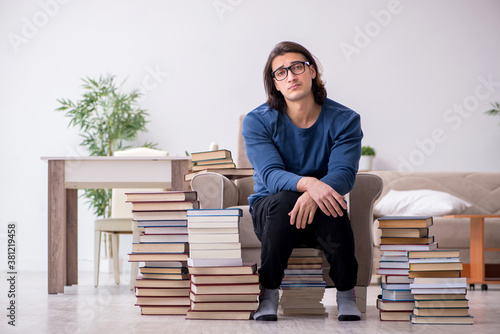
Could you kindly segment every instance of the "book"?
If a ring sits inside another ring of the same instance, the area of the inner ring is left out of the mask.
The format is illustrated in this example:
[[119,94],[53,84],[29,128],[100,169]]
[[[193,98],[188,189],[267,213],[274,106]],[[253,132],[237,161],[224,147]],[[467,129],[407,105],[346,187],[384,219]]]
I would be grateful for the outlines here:
[[187,234],[188,230],[187,226],[145,226],[144,229],[144,233],[147,234]]
[[188,209],[187,212],[188,222],[190,217],[205,216],[236,216],[240,217],[243,215],[243,211],[241,209],[237,208],[229,208],[225,209]]
[[384,277],[383,275],[382,281],[389,284],[400,283],[411,283],[415,280],[414,279],[409,277],[410,276],[401,276],[385,275]]
[[149,279],[145,279],[141,277],[139,277],[136,281],[136,287],[143,288],[189,288],[190,286],[190,281],[188,280],[167,280]]
[[398,262],[404,262],[408,263],[408,257],[406,256],[393,256],[381,255],[380,259],[381,261]]
[[462,294],[466,294],[466,288],[412,288],[411,291],[412,294]]
[[410,317],[410,322],[414,324],[443,324],[472,325],[473,323],[473,316],[460,317],[434,316],[418,316],[413,313]]
[[321,256],[321,250],[312,248],[294,248],[290,256],[293,257],[316,257]]
[[235,233],[231,234],[218,234],[212,233],[214,234],[188,234],[188,242],[191,243],[238,243],[239,241],[239,234]]
[[190,308],[190,306],[141,306],[141,314],[144,315],[186,315]]
[[173,210],[171,211],[132,211],[132,219],[136,221],[145,220],[151,221],[152,220],[163,220],[161,221],[170,220],[182,220],[187,218],[186,210]]
[[382,289],[389,290],[410,290],[410,283],[381,283],[381,285]]
[[460,262],[451,262],[449,263],[411,263],[410,266],[410,271],[435,271],[456,270],[463,270],[463,264]]
[[188,252],[188,245],[186,242],[182,242],[178,243],[173,242],[171,243],[132,243],[132,253],[143,253],[160,252],[183,253]]
[[466,299],[466,294],[415,294],[414,297],[415,300],[423,300],[421,301],[428,300],[461,300]]
[[149,273],[178,274],[184,274],[188,273],[188,269],[185,267],[148,267],[144,266],[139,268],[140,272],[143,273]]
[[381,236],[384,237],[407,237],[420,238],[428,236],[429,230],[428,228],[381,228]]
[[188,267],[189,273],[193,275],[251,275],[256,273],[257,267],[256,263],[245,263],[240,266],[229,266],[231,267],[226,266],[218,267]]
[[[137,222],[138,227],[187,227],[187,220],[136,220]],[[155,214],[157,213],[156,211]]]
[[253,311],[195,311],[189,310],[186,315],[186,319],[191,319],[212,320],[248,320],[253,316]]
[[380,310],[379,312],[379,316],[381,321],[409,321],[410,317],[410,315],[414,312],[410,311],[386,311]]
[[196,165],[198,166],[205,165],[209,165],[225,163],[229,163],[233,162],[233,159],[231,158],[223,158],[219,159],[201,160],[196,161]]
[[162,273],[143,273],[141,278],[148,279],[158,279],[177,280],[189,280],[189,274],[182,274]]
[[432,277],[424,278],[420,277],[414,279],[414,281],[410,287],[417,288],[425,287],[432,288],[455,287],[466,288],[467,284],[466,277],[449,278],[447,277]]
[[377,270],[377,274],[380,275],[403,275],[408,276],[409,274],[409,270],[407,269],[403,269],[385,268],[378,268]]
[[379,223],[379,228],[427,228],[433,225],[433,220],[432,216],[385,216],[378,219]]
[[460,277],[461,275],[461,271],[459,270],[448,270],[442,271],[438,270],[440,271],[410,271],[409,274],[410,279],[411,278],[424,277]]
[[187,261],[188,257],[188,253],[129,253],[129,262],[135,262],[156,261]]
[[184,181],[191,181],[195,176],[203,173],[210,172],[217,173],[225,176],[231,179],[236,179],[240,178],[249,177],[253,175],[254,171],[252,168],[219,168],[215,169],[204,169],[199,171],[188,173],[184,175]]
[[229,150],[223,149],[219,149],[221,150],[205,151],[191,153],[191,161],[201,161],[205,160],[222,159],[227,159],[232,158],[231,152]]
[[288,261],[289,264],[307,264],[322,263],[322,258],[318,256],[308,257],[293,257],[291,256]]
[[188,234],[144,234],[139,236],[139,239],[140,243],[187,243],[188,241]]
[[193,250],[221,250],[228,249],[226,250],[237,249],[241,249],[241,243],[237,242],[239,243],[193,243],[189,244],[189,247],[190,251]]
[[241,249],[209,249],[201,250],[191,249],[190,252],[190,258],[206,259],[215,258],[241,258]]
[[429,237],[416,238],[404,237],[381,237],[381,245],[392,245],[397,244],[416,245],[420,245],[424,244],[425,245],[430,244],[434,242],[434,238],[433,236],[429,236]]
[[233,162],[229,162],[231,163],[218,163],[214,164],[198,165],[192,166],[191,169],[193,172],[206,170],[217,169],[223,169],[236,168],[236,164]]
[[257,311],[258,303],[254,295],[254,301],[250,302],[225,302],[227,301],[221,302],[197,302],[191,301],[191,310],[196,311],[253,311]]
[[136,287],[135,292],[136,297],[150,297],[154,296],[161,297],[184,297],[189,296],[190,290],[189,288],[172,288],[168,289],[162,288],[148,288]]
[[191,209],[195,209],[199,208],[199,201],[179,201],[175,202],[164,201],[162,202],[132,202],[133,212],[144,211],[175,211]]
[[408,263],[438,263],[461,262],[459,258],[457,257],[455,258],[413,258],[408,260]]
[[416,308],[413,310],[413,314],[420,316],[451,316],[457,317],[468,316],[469,314],[469,310],[468,306],[463,308]]
[[146,202],[169,201],[193,201],[197,199],[197,193],[194,191],[169,191],[167,192],[133,192],[125,194],[127,198],[126,202]]
[[[432,309],[439,308],[461,308],[468,307],[468,300],[466,299],[432,299],[428,300],[415,300],[415,307],[418,308],[423,309],[428,308]],[[446,297],[447,295],[443,296]]]
[[160,306],[160,305],[167,306],[165,305],[179,306],[190,305],[190,301],[188,297],[138,297],[135,305],[138,306],[147,305],[151,306],[155,305]]
[[212,233],[221,234],[235,234],[239,233],[239,229],[238,227],[224,228],[220,228],[216,227],[218,228],[188,228],[188,233],[191,234],[214,234]]
[[254,283],[259,283],[259,277],[257,274],[243,275],[197,275],[191,274],[191,282],[195,284],[233,284]]
[[233,212],[236,214],[234,215],[223,215],[225,216],[217,215],[202,215],[198,216],[192,215],[189,216],[189,222],[190,224],[195,223],[208,223],[206,224],[212,223],[215,225],[219,223],[223,223],[224,222],[228,223],[232,222],[233,223],[237,223],[239,220],[238,216],[239,218],[238,212]]
[[415,304],[413,301],[392,301],[384,300],[378,297],[377,302],[377,307],[379,310],[386,311],[413,311]]
[[[198,228],[206,229],[221,228],[234,228],[238,229],[239,225],[239,224],[236,220],[235,222],[229,221],[223,221],[217,222],[219,221],[215,221],[211,222],[189,222],[188,227],[189,228],[193,229]],[[226,216],[229,217],[233,217],[231,216]]]
[[392,268],[409,269],[409,264],[408,262],[396,261],[386,261],[382,260],[378,263],[380,264],[380,268]]
[[191,290],[190,295],[190,300],[194,302],[252,302],[256,301],[258,297],[258,293],[248,294],[194,294]]
[[229,266],[227,267],[241,266],[243,265],[242,260],[241,258],[206,258],[208,259],[202,258],[188,258],[188,266],[191,267],[218,267]]
[[386,244],[381,244],[380,246],[380,250],[383,251],[397,250],[400,251],[417,251],[434,250],[438,248],[438,247],[437,243],[433,242],[434,243],[420,245],[416,244],[396,244],[392,245]]
[[147,268],[183,268],[187,267],[187,260],[185,261],[163,261],[159,262],[149,261],[145,261],[144,267]]
[[411,290],[382,290],[382,298],[383,300],[396,301],[413,301],[414,299]]
[[460,254],[459,255],[459,250],[452,250],[434,249],[436,250],[422,251],[412,251],[408,252],[408,258],[458,258]]
[[238,284],[203,284],[203,285],[191,283],[191,291],[195,294],[258,294],[260,291],[260,283]]
[[315,269],[322,268],[322,263],[308,264],[290,264],[289,262],[287,269]]

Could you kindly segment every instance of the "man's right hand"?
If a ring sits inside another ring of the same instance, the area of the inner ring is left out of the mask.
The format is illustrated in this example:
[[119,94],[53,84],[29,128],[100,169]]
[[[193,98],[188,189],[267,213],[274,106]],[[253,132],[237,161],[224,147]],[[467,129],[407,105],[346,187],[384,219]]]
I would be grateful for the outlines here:
[[307,192],[324,214],[328,216],[332,215],[334,217],[343,216],[343,209],[346,210],[347,206],[344,196],[341,195],[330,186],[327,184],[313,177],[302,177],[297,184],[297,190],[300,192]]

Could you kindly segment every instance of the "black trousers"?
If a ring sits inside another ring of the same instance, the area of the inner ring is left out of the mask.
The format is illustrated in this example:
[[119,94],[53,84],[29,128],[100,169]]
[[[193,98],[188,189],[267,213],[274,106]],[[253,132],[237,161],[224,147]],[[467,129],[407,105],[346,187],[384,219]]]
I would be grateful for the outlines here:
[[356,284],[357,278],[358,264],[354,254],[354,238],[347,212],[341,217],[326,216],[322,211],[318,209],[311,224],[304,229],[297,229],[295,225],[290,225],[290,218],[288,214],[293,208],[301,194],[288,190],[259,199],[252,207],[252,217],[255,233],[261,243],[261,266],[258,271],[260,283],[264,288],[275,289],[279,287],[284,276],[284,271],[287,267],[288,260],[294,247],[314,247],[323,249],[330,266],[329,274],[338,290],[343,291],[352,289]]

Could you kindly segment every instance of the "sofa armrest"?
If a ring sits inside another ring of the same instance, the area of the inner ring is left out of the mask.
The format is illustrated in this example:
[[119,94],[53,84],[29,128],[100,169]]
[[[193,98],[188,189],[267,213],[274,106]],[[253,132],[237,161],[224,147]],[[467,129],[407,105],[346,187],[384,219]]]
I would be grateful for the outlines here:
[[349,213],[352,227],[355,238],[355,253],[359,264],[358,275],[358,285],[368,286],[370,283],[373,263],[372,258],[372,248],[373,243],[372,239],[373,217],[372,210],[374,202],[380,195],[383,186],[382,179],[376,175],[367,173],[359,173],[356,178],[354,187],[350,193],[350,208]]
[[191,180],[191,189],[197,192],[200,203],[200,207],[203,209],[220,209],[238,205],[239,191],[236,185],[230,180],[224,176],[217,173],[208,172],[206,173],[198,174]]

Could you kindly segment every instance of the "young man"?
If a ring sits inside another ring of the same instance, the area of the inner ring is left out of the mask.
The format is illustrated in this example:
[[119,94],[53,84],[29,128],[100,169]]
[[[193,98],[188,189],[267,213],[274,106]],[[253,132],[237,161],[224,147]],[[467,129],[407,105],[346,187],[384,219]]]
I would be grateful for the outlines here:
[[255,232],[261,243],[261,266],[259,270],[261,289],[258,309],[254,316],[254,320],[276,321],[279,298],[279,288],[293,248],[298,245],[321,246],[331,267],[330,275],[337,289],[338,319],[342,321],[360,320],[361,315],[356,306],[356,299],[353,288],[356,284],[358,267],[354,252],[354,240],[344,197],[353,187],[360,157],[362,133],[359,115],[348,108],[326,98],[326,93],[316,61],[312,54],[301,45],[291,42],[282,42],[275,46],[270,54],[264,70],[264,79],[268,100],[245,117],[243,124],[243,133],[247,155],[255,171],[254,194],[249,197],[250,206]]

